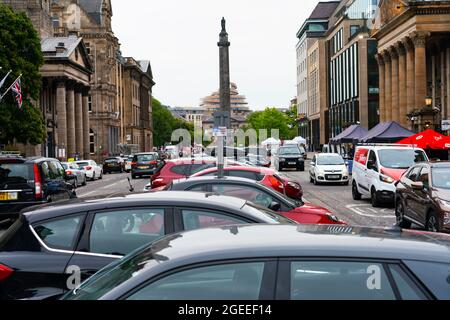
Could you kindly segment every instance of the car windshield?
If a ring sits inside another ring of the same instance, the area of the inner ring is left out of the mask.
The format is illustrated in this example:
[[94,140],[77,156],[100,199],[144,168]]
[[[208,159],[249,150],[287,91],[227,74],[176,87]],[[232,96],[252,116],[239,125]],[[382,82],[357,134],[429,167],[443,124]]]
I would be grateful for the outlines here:
[[279,153],[279,155],[296,155],[300,154],[300,150],[299,148],[295,146],[296,147],[290,147],[280,148]]
[[340,156],[323,156],[317,158],[317,164],[326,166],[327,165],[344,165],[345,163],[342,157]]
[[115,163],[119,161],[119,160],[115,158],[113,159],[107,159],[106,158],[105,163]]
[[89,163],[87,162],[81,162],[77,163],[79,166],[80,167],[84,167],[89,166]]
[[156,160],[156,155],[152,154],[149,154],[145,155],[138,155],[137,157],[137,161],[140,162],[149,162],[155,160]]
[[157,264],[158,263],[153,254],[152,247],[148,247],[138,249],[122,259],[116,261],[101,270],[82,284],[79,288],[70,292],[63,297],[63,300],[96,300],[121,284],[134,277],[140,272]]
[[447,168],[433,168],[432,171],[432,175],[433,187],[437,188],[450,189],[450,167],[445,167]]
[[32,169],[31,171],[31,166],[24,164],[17,163],[11,164],[6,164],[2,163],[0,166],[0,184],[9,183],[27,183],[28,180],[34,180],[34,175]]
[[381,165],[386,168],[399,169],[408,169],[415,164],[420,162],[424,162],[428,160],[426,154],[422,150],[404,149],[385,149],[379,151],[379,156]]
[[67,164],[63,163],[62,164],[63,168],[66,170],[69,168]]
[[244,209],[251,211],[249,212],[254,211],[257,213],[262,213],[276,224],[295,224],[297,223],[293,221],[269,209],[262,206],[257,205],[253,203],[247,202],[247,203],[244,207]]

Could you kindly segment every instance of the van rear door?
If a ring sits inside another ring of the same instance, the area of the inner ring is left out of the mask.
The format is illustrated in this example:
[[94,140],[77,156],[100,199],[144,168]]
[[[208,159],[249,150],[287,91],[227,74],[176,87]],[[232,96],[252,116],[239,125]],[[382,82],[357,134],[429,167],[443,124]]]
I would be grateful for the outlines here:
[[22,202],[31,202],[35,201],[34,192],[34,171],[33,165],[27,163],[21,159],[0,159],[0,206],[4,206]]

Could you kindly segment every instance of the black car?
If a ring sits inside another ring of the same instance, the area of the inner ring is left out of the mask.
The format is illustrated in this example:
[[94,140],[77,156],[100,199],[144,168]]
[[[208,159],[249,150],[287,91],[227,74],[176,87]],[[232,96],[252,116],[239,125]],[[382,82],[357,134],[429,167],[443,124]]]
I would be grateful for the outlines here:
[[286,168],[294,168],[298,171],[305,171],[305,153],[296,145],[290,145],[284,146],[279,148],[276,152],[273,157],[273,162],[275,167],[279,172]]
[[110,173],[116,172],[121,173],[123,173],[125,168],[124,167],[124,162],[123,160],[116,157],[112,157],[114,158],[106,158],[103,164],[103,173],[107,174]]
[[71,175],[67,175],[60,161],[54,159],[37,157],[33,158],[9,157],[0,157],[0,219],[4,218],[8,215],[16,215],[24,208],[40,204],[65,200],[76,197],[71,181],[77,177]]
[[450,238],[445,235],[424,234],[394,229],[380,229],[326,226],[289,226],[250,225],[211,228],[175,234],[163,238],[151,245],[141,249],[102,270],[75,290],[67,294],[63,300],[232,300],[238,301],[259,300],[419,300],[450,299]]
[[148,244],[165,235],[180,231],[215,226],[256,223],[274,224],[294,222],[266,209],[236,198],[197,193],[177,192],[169,193],[163,192],[155,194],[132,195],[104,200],[100,199],[74,200],[64,204],[39,207],[26,210],[15,223],[10,220],[0,222],[0,254],[0,299],[36,299],[55,298],[68,291],[67,281],[70,275],[66,273],[74,266],[80,269],[82,280],[86,279],[108,264],[144,245]]
[[141,153],[134,155],[133,160],[131,166],[131,173],[133,180],[139,177],[148,176],[152,176],[162,167],[164,163],[157,152],[153,152],[151,153]]

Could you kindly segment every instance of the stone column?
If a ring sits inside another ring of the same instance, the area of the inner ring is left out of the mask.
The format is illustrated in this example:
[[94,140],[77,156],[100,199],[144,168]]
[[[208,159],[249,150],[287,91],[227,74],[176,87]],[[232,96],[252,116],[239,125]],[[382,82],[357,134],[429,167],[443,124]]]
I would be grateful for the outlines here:
[[442,119],[445,119],[446,115],[447,107],[447,102],[445,98],[446,90],[446,69],[447,71],[448,73],[448,67],[446,68],[446,49],[445,44],[442,43],[440,47],[440,66],[441,72],[440,76],[441,84],[440,88],[441,98],[441,105],[440,107],[441,111]]
[[391,62],[391,82],[391,97],[392,95],[391,102],[391,108],[392,112],[391,115],[392,121],[399,122],[399,58],[397,52],[394,47],[390,48]]
[[[415,57],[414,46],[410,39],[406,38],[403,43],[405,46],[406,52],[407,86],[407,114],[413,112],[415,107]],[[412,122],[408,125],[412,128]]]
[[415,106],[417,109],[421,109],[424,107],[427,94],[427,84],[426,45],[426,35],[422,33],[416,33],[413,38],[414,45],[415,49]]
[[377,54],[377,56],[376,56],[379,68],[379,90],[380,88],[379,97],[379,106],[380,118],[380,122],[385,122],[386,120],[386,116],[385,95],[385,63],[382,55],[381,54]]
[[399,122],[402,126],[406,127],[408,126],[407,113],[407,75],[406,54],[406,50],[402,43],[397,43],[396,47],[399,58],[399,89],[398,87],[399,93]]
[[446,48],[446,64],[447,68],[446,75],[446,83],[447,101],[447,108],[446,119],[450,119],[450,46]]
[[[56,105],[57,119],[56,117],[57,123],[57,138],[58,154],[60,149],[65,149],[66,153],[65,158],[67,158],[67,122],[66,99],[66,84],[64,80],[60,80],[57,82],[56,93]],[[59,154],[55,155],[59,158]]]
[[70,82],[67,87],[67,154],[68,158],[73,158],[76,153],[76,141],[75,118],[75,97],[74,84]]
[[83,90],[82,100],[83,120],[83,138],[84,154],[82,155],[84,159],[89,159],[90,157],[90,131],[89,110],[89,105],[88,107],[89,99],[89,87],[85,87]]
[[385,104],[386,116],[385,121],[389,121],[392,120],[392,92],[391,85],[392,81],[391,76],[392,71],[390,54],[389,55],[386,51],[384,55],[385,67]]
[[80,157],[83,157],[84,153],[83,132],[84,132],[83,121],[82,95],[82,89],[81,85],[76,87],[75,96],[75,121],[76,143],[76,153],[78,153]]

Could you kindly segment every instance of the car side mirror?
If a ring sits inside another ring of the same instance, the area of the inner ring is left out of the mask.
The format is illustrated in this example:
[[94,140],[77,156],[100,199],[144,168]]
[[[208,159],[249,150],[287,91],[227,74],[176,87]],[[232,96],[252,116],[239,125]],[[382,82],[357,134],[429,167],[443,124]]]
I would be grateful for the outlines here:
[[272,202],[269,208],[270,209],[273,211],[279,211],[281,208],[281,204],[277,202]]
[[411,186],[414,190],[418,190],[420,191],[424,190],[424,186],[423,182],[412,182]]
[[316,165],[315,162],[311,162],[310,165],[314,167]]

